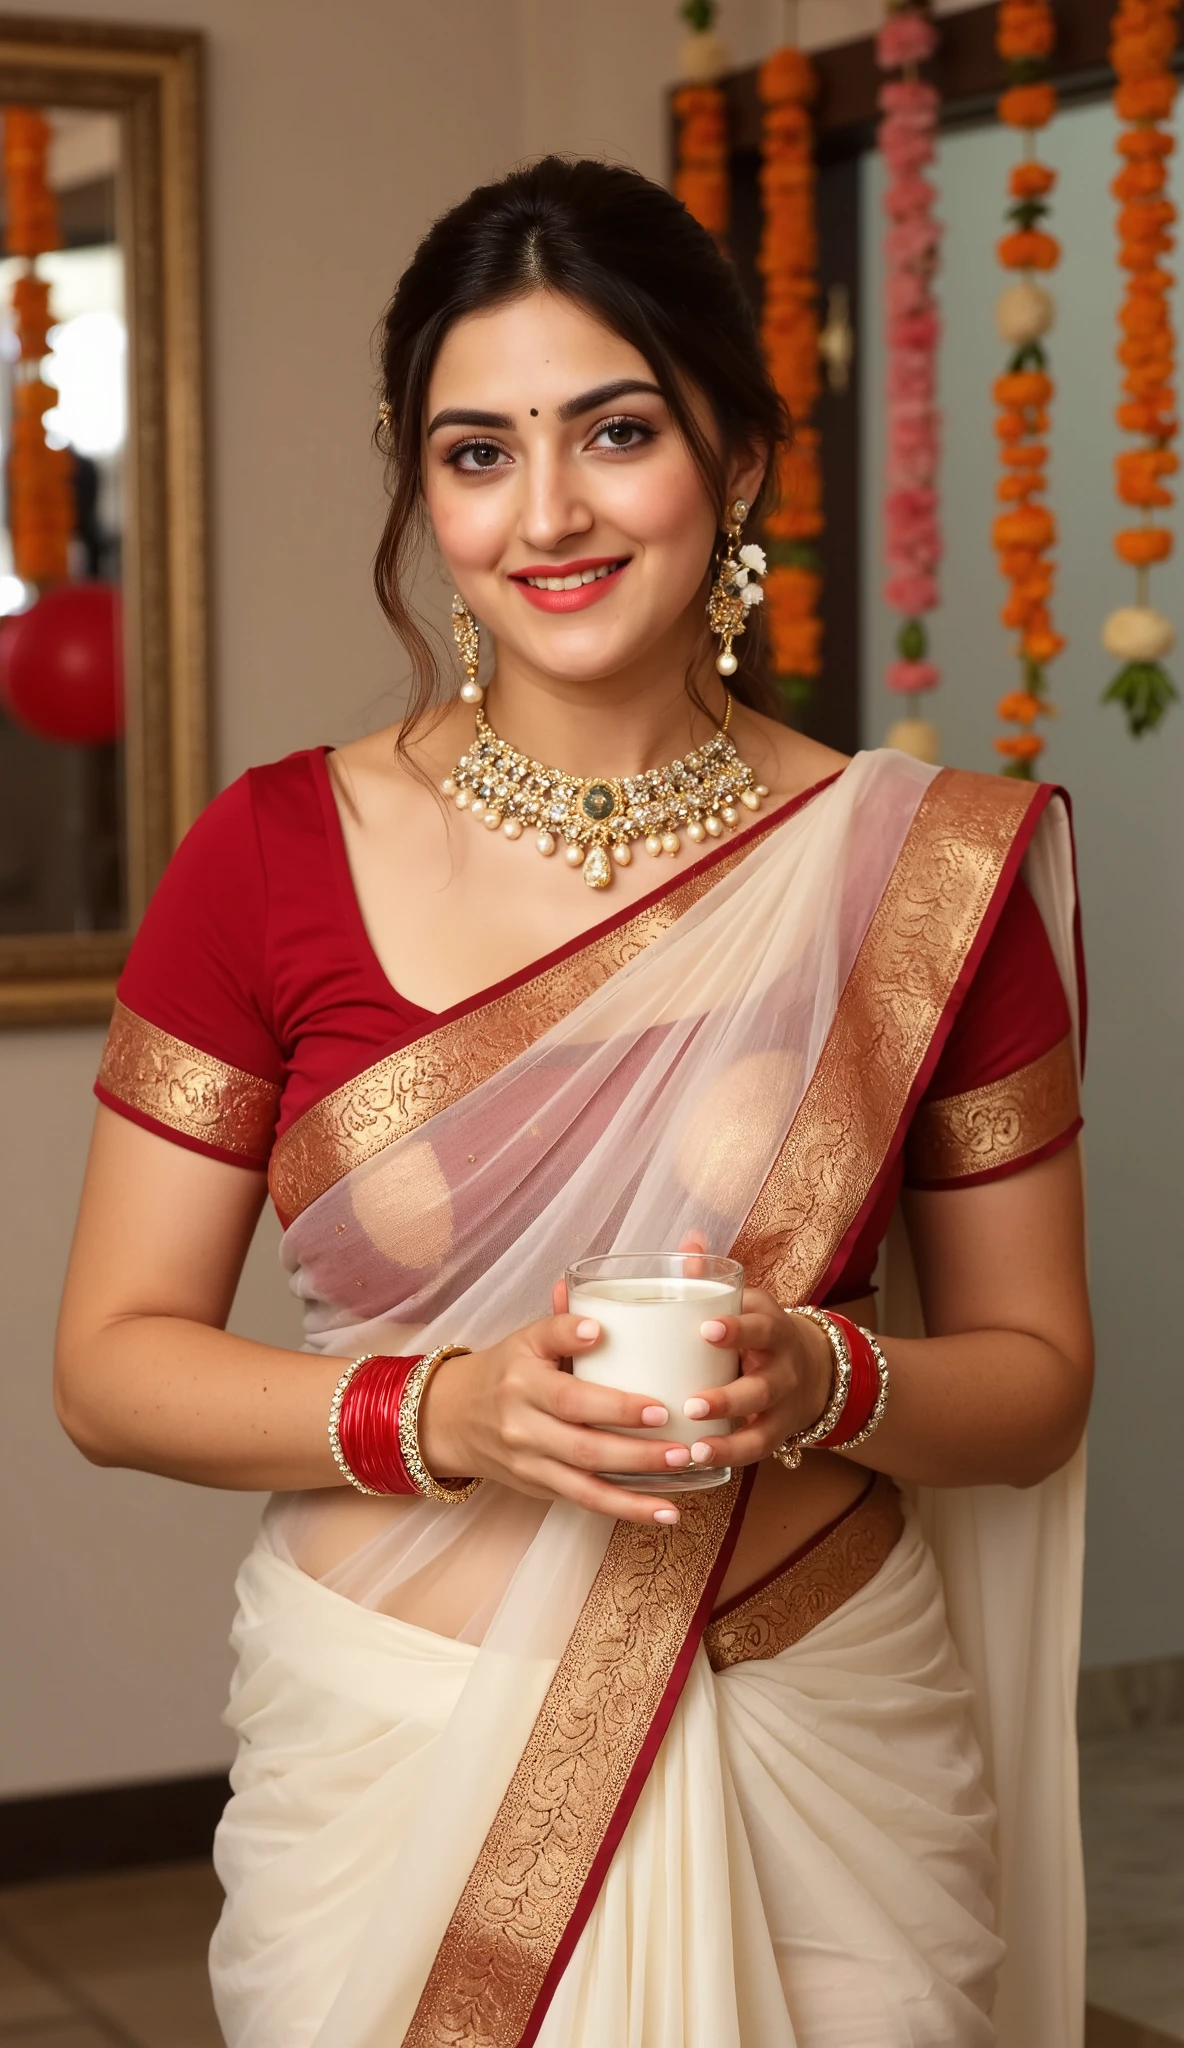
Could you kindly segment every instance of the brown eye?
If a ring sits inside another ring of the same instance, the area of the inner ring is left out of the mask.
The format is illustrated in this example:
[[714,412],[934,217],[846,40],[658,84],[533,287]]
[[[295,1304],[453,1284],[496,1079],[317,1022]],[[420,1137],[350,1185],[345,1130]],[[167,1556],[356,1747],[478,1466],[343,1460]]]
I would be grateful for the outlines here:
[[626,446],[630,444],[633,438],[635,430],[631,422],[619,421],[613,423],[604,430],[613,446]]
[[500,452],[496,447],[490,444],[477,444],[467,451],[476,467],[488,468],[494,466],[498,461]]

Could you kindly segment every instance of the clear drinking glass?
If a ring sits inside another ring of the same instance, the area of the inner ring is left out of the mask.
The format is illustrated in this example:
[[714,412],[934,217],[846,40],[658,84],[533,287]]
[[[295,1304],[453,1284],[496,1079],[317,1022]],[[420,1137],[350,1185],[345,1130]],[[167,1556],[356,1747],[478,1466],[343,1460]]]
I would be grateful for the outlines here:
[[[740,1314],[744,1271],[736,1260],[702,1253],[609,1254],[577,1261],[566,1272],[570,1311],[597,1320],[602,1336],[594,1351],[573,1360],[574,1377],[646,1396],[667,1406],[669,1421],[659,1429],[638,1428],[607,1432],[686,1444],[730,1433],[732,1424],[727,1420],[691,1421],[683,1412],[685,1400],[705,1390],[726,1384],[739,1374],[739,1354],[707,1343],[699,1332],[705,1319]],[[625,1474],[608,1471],[600,1475],[630,1490],[663,1494],[715,1488],[731,1480],[730,1467],[714,1466],[661,1474]]]

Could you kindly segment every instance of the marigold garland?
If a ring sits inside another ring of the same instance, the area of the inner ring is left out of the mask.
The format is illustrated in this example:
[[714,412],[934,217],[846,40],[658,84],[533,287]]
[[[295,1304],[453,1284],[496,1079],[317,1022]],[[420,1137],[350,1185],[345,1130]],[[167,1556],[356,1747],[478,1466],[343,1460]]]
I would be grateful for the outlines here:
[[937,574],[942,552],[939,512],[940,415],[936,401],[940,318],[934,286],[942,229],[934,214],[936,187],[923,175],[935,158],[939,103],[937,89],[917,77],[917,66],[932,57],[938,38],[926,8],[909,0],[896,0],[877,38],[876,60],[882,69],[900,73],[880,86],[877,140],[887,173],[883,204],[889,224],[885,244],[886,271],[887,443],[885,514],[886,600],[903,617],[896,636],[896,655],[885,677],[890,689],[907,697],[909,714],[892,727],[887,742],[928,760],[937,760],[937,731],[920,713],[921,694],[938,686],[941,673],[930,659],[924,616],[941,602]]
[[5,242],[7,253],[29,258],[30,269],[14,283],[13,304],[20,353],[13,388],[12,440],[8,461],[8,518],[16,576],[39,587],[67,579],[68,550],[75,523],[72,483],[74,465],[69,450],[51,450],[46,443],[43,416],[57,402],[58,392],[41,378],[41,363],[48,350],[47,332],[53,323],[47,282],[36,275],[36,256],[62,246],[58,204],[46,178],[50,126],[40,113],[25,106],[3,108],[3,168],[5,199]]
[[1117,225],[1126,289],[1119,320],[1122,338],[1116,353],[1124,372],[1116,418],[1121,430],[1144,437],[1145,446],[1121,453],[1114,462],[1118,501],[1141,511],[1142,524],[1118,531],[1114,545],[1118,557],[1136,570],[1136,602],[1111,613],[1103,625],[1103,646],[1124,663],[1102,696],[1124,707],[1130,732],[1137,736],[1157,726],[1178,692],[1160,662],[1175,642],[1173,623],[1149,605],[1148,570],[1173,552],[1173,535],[1153,522],[1153,513],[1173,505],[1174,493],[1165,482],[1178,468],[1178,458],[1168,445],[1178,431],[1170,298],[1174,277],[1160,261],[1174,246],[1175,207],[1166,195],[1168,164],[1175,140],[1160,127],[1171,115],[1177,87],[1170,66],[1176,43],[1179,0],[1120,0],[1112,19],[1110,57],[1118,82],[1112,99],[1120,119],[1129,124],[1117,141],[1122,166],[1110,189],[1119,204]]
[[687,82],[675,93],[673,104],[677,123],[677,162],[673,190],[691,214],[723,246],[731,218],[726,94],[715,80],[726,67],[726,53],[713,31],[717,0],[685,0],[679,11],[691,31],[682,48],[682,73]]
[[995,740],[1007,774],[1029,780],[1045,743],[1034,725],[1056,709],[1047,699],[1045,669],[1066,644],[1053,627],[1050,607],[1055,571],[1050,555],[1057,538],[1055,520],[1046,505],[1049,413],[1054,388],[1042,342],[1055,317],[1054,301],[1031,275],[1051,271],[1059,261],[1060,245],[1044,226],[1057,173],[1036,159],[1036,134],[1056,113],[1057,90],[1043,75],[1055,42],[1055,21],[1049,0],[1001,0],[996,17],[996,48],[1009,67],[1013,81],[997,102],[1000,120],[1023,133],[1025,154],[1009,175],[1009,229],[996,245],[1000,265],[1024,277],[1002,294],[996,309],[996,328],[1012,349],[1006,372],[994,382],[993,395],[999,408],[996,430],[1004,472],[996,491],[1002,509],[994,520],[992,535],[1001,574],[1011,587],[1000,618],[1017,635],[1022,685],[1005,693],[996,704],[999,718],[1020,728]]
[[814,66],[800,50],[787,45],[773,52],[758,73],[758,92],[764,108],[760,181],[764,227],[756,265],[763,279],[762,340],[772,379],[789,410],[794,440],[779,462],[774,505],[764,520],[770,563],[764,586],[774,671],[789,704],[806,702],[821,668],[822,622],[818,611],[822,581],[818,542],[824,526],[820,436],[813,417],[821,391],[813,133],[809,109],[818,89]]

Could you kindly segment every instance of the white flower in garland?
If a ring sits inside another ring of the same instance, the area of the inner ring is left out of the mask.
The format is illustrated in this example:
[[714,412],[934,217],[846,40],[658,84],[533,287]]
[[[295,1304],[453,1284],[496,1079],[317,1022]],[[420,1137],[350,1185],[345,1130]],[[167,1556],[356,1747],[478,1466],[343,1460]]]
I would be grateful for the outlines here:
[[767,574],[767,564],[765,552],[759,544],[749,542],[739,550],[739,560],[747,569],[760,576]]
[[741,598],[746,609],[754,607],[764,602],[764,591],[762,586],[757,583],[747,582],[740,592]]

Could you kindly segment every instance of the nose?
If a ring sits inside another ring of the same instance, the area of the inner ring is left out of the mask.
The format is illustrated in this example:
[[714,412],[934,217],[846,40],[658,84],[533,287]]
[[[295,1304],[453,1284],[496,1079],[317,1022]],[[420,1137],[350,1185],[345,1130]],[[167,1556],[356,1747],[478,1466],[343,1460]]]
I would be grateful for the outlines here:
[[558,451],[543,448],[532,451],[524,466],[526,471],[519,529],[521,541],[534,553],[553,552],[565,539],[587,533],[594,522],[594,515],[581,489],[576,467]]

